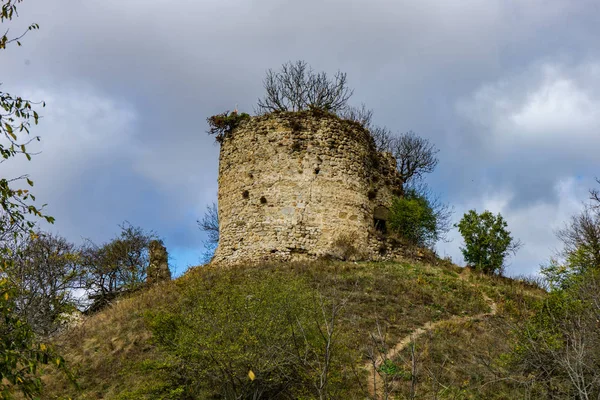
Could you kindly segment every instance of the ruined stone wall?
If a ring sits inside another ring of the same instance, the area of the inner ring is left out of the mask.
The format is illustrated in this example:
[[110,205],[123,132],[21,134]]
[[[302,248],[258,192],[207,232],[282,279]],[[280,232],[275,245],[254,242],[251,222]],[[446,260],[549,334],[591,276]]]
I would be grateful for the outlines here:
[[168,264],[168,254],[166,249],[162,242],[158,240],[152,240],[149,245],[149,263],[146,280],[147,284],[151,285],[159,282],[171,280],[171,273]]
[[395,169],[395,161],[391,155],[378,153],[368,132],[358,124],[342,120],[331,114],[297,113],[280,113],[250,118],[223,139],[220,152],[218,201],[220,224],[220,240],[213,262],[231,264],[275,259],[288,260],[329,256],[340,256],[340,246],[349,242],[356,251],[356,258],[380,258],[384,252],[375,225],[375,218],[384,221],[393,196],[401,191],[402,183]]

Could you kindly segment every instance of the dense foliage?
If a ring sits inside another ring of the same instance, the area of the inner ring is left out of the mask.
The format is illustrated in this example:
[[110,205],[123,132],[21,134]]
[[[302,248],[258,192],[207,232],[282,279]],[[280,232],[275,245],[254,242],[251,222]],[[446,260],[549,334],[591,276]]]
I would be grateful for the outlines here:
[[489,211],[485,211],[479,215],[474,209],[466,213],[457,225],[465,243],[465,246],[461,248],[465,261],[469,263],[482,272],[488,274],[501,273],[503,269],[505,260],[510,253],[515,253],[521,246],[521,242],[513,239],[507,228],[507,224],[501,214],[494,215]]
[[511,359],[513,367],[523,375],[529,377],[529,384],[538,398],[563,399],[591,399],[600,397],[600,330],[597,325],[600,318],[600,274],[598,270],[590,270],[580,274],[574,275],[563,281],[563,287],[551,292],[547,299],[538,303],[535,315],[529,320],[523,322],[521,328],[517,330],[518,341]]
[[[161,399],[232,398],[233,390],[242,398],[361,399],[374,398],[368,392],[374,381],[393,398],[436,398],[440,399],[469,398],[499,399],[522,398],[523,388],[497,368],[497,358],[513,344],[507,326],[509,322],[528,314],[532,301],[544,294],[540,290],[503,277],[481,275],[440,261],[433,265],[414,263],[370,263],[334,262],[258,264],[226,269],[207,266],[193,269],[177,280],[135,294],[88,318],[86,323],[62,334],[58,342],[76,371],[81,391],[68,387],[56,372],[48,376],[47,398]],[[496,316],[486,316],[491,310],[486,295],[498,303]],[[331,345],[328,372],[324,374],[328,341]],[[399,341],[408,344],[401,354],[394,351]],[[408,340],[414,340],[417,352],[411,357]],[[273,395],[273,388],[282,388],[280,395]]]
[[27,398],[33,398],[42,391],[42,383],[38,370],[40,365],[51,363],[64,370],[65,365],[63,358],[58,355],[48,346],[37,341],[33,331],[24,319],[19,315],[15,301],[15,289],[3,278],[0,282],[0,333],[0,399],[12,399],[15,391],[19,391]]
[[348,349],[342,350],[343,334],[338,328],[339,308],[335,303],[338,299],[326,300],[300,279],[282,279],[276,274],[241,274],[233,272],[216,271],[205,275],[204,279],[187,286],[182,300],[162,312],[148,312],[147,319],[156,341],[169,355],[172,362],[169,368],[173,384],[167,391],[176,398],[257,398],[329,398],[344,387],[344,382],[350,378],[350,371],[344,371],[344,362],[350,361]]
[[402,198],[394,198],[390,211],[389,220],[389,226],[391,231],[397,233],[411,243],[418,246],[431,246],[438,240],[441,233],[439,229],[435,213],[428,201],[426,197],[420,195],[413,190],[408,190]]
[[518,341],[512,358],[513,366],[520,372],[530,377],[529,385],[538,393],[538,397],[557,399],[588,399],[600,397],[600,209],[600,201],[597,190],[590,190],[591,203],[585,205],[581,212],[571,217],[564,227],[557,232],[558,239],[562,242],[563,249],[541,270],[551,291],[547,299],[538,303],[535,315],[530,320],[523,322],[517,331]]

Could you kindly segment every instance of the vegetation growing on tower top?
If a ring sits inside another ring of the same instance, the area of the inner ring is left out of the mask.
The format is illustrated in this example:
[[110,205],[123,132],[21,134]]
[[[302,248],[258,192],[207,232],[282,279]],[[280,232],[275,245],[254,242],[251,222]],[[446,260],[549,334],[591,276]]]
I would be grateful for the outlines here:
[[264,97],[258,101],[257,110],[259,114],[281,111],[301,111],[311,109],[320,109],[335,113],[343,111],[348,107],[347,103],[353,92],[347,85],[347,74],[339,71],[334,75],[333,79],[329,78],[325,72],[316,73],[305,61],[300,60],[295,62],[288,62],[282,65],[281,70],[277,72],[269,69],[263,82],[266,93]]
[[210,127],[208,133],[212,135],[214,134],[217,142],[221,143],[227,135],[231,134],[234,129],[242,122],[249,119],[250,115],[246,113],[239,113],[236,111],[231,112],[227,111],[226,112],[209,117],[207,121]]

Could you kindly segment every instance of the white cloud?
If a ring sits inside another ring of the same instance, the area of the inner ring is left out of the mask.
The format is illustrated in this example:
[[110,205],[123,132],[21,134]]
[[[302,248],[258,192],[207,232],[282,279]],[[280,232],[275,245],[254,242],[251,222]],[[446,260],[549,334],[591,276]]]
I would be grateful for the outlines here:
[[490,132],[492,137],[487,146],[509,151],[516,146],[529,146],[533,148],[554,150],[560,153],[581,156],[596,157],[596,149],[600,144],[600,91],[600,61],[571,65],[556,63],[537,63],[519,74],[491,83],[484,84],[468,98],[460,100],[457,104],[458,114],[473,124]]
[[558,77],[548,82],[529,95],[525,103],[519,110],[510,117],[516,128],[531,135],[533,139],[543,139],[550,135],[555,134],[561,136],[569,133],[590,138],[593,130],[600,127],[600,101],[591,97],[571,79]]

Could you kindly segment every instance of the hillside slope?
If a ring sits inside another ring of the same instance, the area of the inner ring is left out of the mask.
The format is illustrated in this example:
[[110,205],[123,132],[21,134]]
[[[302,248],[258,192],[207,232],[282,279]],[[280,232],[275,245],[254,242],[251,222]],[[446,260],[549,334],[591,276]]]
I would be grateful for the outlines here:
[[87,319],[58,340],[57,344],[77,376],[79,390],[51,370],[45,378],[47,399],[145,399],[242,398],[326,398],[352,399],[381,398],[523,398],[526,390],[505,369],[503,355],[511,350],[510,329],[528,313],[534,301],[545,294],[541,290],[510,279],[483,276],[438,260],[434,265],[413,262],[395,263],[363,263],[335,262],[272,265],[225,270],[208,267],[193,269],[183,277],[123,300],[106,310]]

